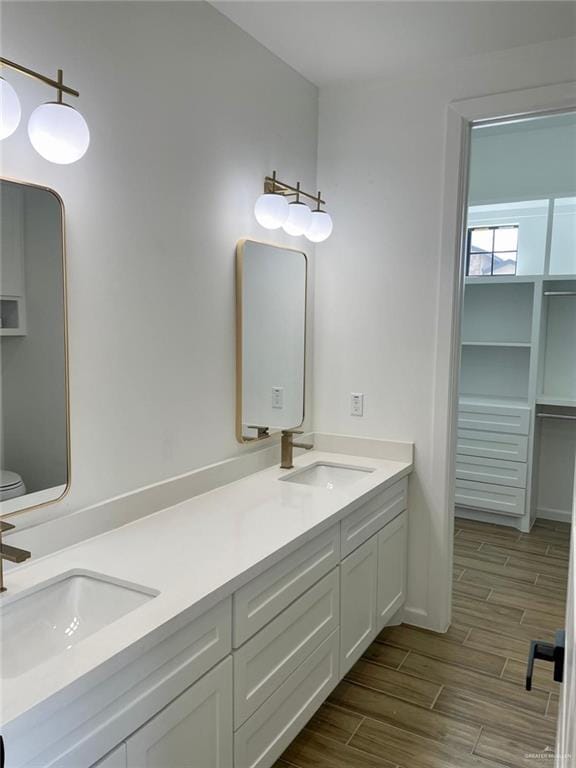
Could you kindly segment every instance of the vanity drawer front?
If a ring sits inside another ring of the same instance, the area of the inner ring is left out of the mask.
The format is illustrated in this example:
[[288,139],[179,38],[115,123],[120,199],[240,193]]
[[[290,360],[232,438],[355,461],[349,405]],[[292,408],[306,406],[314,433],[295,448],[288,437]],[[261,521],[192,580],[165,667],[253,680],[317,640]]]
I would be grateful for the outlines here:
[[330,529],[306,544],[255,578],[235,593],[234,600],[233,642],[236,649],[273,619],[295,600],[339,563],[339,526],[335,525]]
[[335,630],[301,665],[253,715],[235,734],[235,768],[270,768],[338,683],[339,632]]
[[527,462],[528,440],[526,436],[495,432],[485,432],[474,430],[468,430],[458,429],[457,454],[461,454],[514,461]]
[[522,488],[526,488],[527,476],[527,467],[526,463],[458,454],[456,461],[456,478],[460,480],[467,480]]
[[530,417],[531,412],[529,408],[504,406],[496,406],[479,404],[475,405],[459,405],[458,414],[458,428],[513,434],[529,435]]
[[524,514],[526,493],[524,489],[464,480],[456,480],[456,495],[455,500],[457,505],[471,507],[478,509],[496,512],[509,515],[520,516]]
[[248,719],[309,655],[323,641],[339,626],[339,569],[335,569],[315,585],[234,654],[235,708],[235,727],[237,728]]
[[342,559],[370,538],[401,512],[407,508],[407,477],[387,489],[382,493],[367,502],[352,513],[341,522],[341,533]]

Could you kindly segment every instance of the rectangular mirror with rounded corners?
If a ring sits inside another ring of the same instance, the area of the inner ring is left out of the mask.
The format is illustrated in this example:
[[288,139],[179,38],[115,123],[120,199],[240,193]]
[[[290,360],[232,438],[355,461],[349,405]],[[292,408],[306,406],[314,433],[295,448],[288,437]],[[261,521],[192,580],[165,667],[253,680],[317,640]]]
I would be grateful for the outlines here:
[[56,501],[66,493],[70,479],[66,288],[64,210],[61,198],[49,188],[0,178],[0,514],[2,518]]
[[249,240],[243,240],[238,243],[236,253],[237,328],[237,400],[236,433],[239,442],[248,442],[268,437],[273,430],[290,429],[300,426],[304,419],[307,271],[307,258],[303,252],[280,246]]

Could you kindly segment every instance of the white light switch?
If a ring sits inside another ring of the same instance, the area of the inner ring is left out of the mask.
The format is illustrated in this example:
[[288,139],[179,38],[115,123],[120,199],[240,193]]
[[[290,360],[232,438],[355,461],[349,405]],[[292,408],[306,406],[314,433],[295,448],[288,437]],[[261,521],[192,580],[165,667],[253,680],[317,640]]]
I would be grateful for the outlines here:
[[363,416],[364,404],[364,393],[351,393],[351,415],[360,417]]
[[272,387],[272,408],[277,409],[283,409],[284,405],[284,387]]

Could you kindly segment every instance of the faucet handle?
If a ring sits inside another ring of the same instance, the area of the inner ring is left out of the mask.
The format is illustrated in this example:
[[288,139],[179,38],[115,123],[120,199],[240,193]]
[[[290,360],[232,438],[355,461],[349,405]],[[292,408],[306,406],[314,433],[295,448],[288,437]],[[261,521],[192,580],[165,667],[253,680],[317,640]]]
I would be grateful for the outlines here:
[[0,533],[14,529],[16,527],[13,524],[0,520]]
[[304,434],[304,430],[298,429],[284,429],[286,430],[282,430],[282,433],[286,435]]

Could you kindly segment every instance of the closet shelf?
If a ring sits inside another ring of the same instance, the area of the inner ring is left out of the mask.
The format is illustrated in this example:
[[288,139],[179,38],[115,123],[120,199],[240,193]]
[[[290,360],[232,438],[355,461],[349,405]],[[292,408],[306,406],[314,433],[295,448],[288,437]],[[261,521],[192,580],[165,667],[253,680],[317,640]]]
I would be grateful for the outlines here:
[[547,395],[543,394],[536,398],[536,403],[540,405],[545,405],[563,407],[571,407],[576,408],[576,398],[571,399],[554,396]]
[[462,346],[492,347],[502,347],[525,348],[530,348],[532,343],[528,342],[516,342],[494,341],[462,341]]

